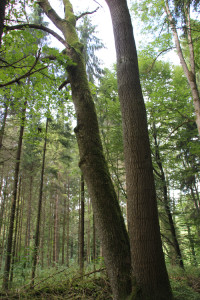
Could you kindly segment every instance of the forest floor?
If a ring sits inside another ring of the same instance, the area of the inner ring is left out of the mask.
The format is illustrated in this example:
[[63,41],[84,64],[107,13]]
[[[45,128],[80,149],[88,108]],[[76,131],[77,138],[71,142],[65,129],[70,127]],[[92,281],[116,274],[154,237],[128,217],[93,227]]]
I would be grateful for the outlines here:
[[[79,275],[70,279],[66,279],[66,277],[61,277],[61,273],[56,280],[55,276],[50,275],[49,280],[44,279],[35,284],[34,289],[30,289],[28,285],[21,288],[13,290],[7,293],[0,290],[0,300],[12,300],[16,299],[25,300],[37,299],[56,300],[67,299],[76,300],[80,299],[85,300],[111,300],[112,298],[110,285],[105,272],[104,271],[98,274],[91,272],[82,277]],[[170,279],[175,300],[200,300],[200,270],[196,268],[191,269],[184,272],[177,268],[170,268],[169,273]]]

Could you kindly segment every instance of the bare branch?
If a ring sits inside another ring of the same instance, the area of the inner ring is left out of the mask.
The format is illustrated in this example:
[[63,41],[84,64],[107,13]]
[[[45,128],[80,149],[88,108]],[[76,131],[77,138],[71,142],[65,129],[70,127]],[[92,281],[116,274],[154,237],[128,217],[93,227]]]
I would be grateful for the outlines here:
[[170,50],[175,49],[175,47],[169,47],[169,48],[162,50],[154,59],[152,64],[149,69],[148,69],[146,73],[148,73],[146,74],[150,73],[153,68],[155,63],[159,56],[166,52],[168,52]]
[[80,19],[81,18],[86,15],[92,14],[98,11],[99,7],[98,7],[93,11],[89,12],[85,12],[78,16],[76,16],[76,20]]
[[4,26],[4,27],[7,31],[14,30],[24,30],[26,28],[31,28],[41,30],[49,33],[53,36],[60,42],[68,49],[70,49],[70,47],[68,43],[58,34],[54,31],[50,29],[49,28],[42,25],[32,24],[25,23],[27,24],[23,24],[12,26]]
[[60,90],[65,86],[70,83],[69,79],[67,79],[59,86],[58,90]]

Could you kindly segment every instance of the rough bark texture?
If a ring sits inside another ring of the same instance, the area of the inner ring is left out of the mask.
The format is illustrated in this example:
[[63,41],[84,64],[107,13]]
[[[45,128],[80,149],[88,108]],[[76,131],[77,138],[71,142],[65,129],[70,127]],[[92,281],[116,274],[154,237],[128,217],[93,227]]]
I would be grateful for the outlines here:
[[137,295],[134,299],[141,299],[168,300],[172,299],[172,295],[162,249],[158,218],[155,188],[152,167],[150,147],[147,127],[146,112],[139,79],[137,55],[133,34],[133,30],[126,0],[106,0],[111,12],[117,57],[117,66],[118,88],[121,107],[123,124],[123,132],[125,163],[126,172],[127,192],[128,226],[130,238],[133,274],[137,283]]
[[89,194],[91,199],[96,222],[97,230],[103,246],[105,262],[111,284],[114,299],[124,300],[131,292],[130,263],[130,252],[128,236],[112,182],[103,153],[103,148],[101,143],[96,113],[92,96],[88,83],[82,51],[82,46],[79,41],[75,29],[76,18],[73,13],[72,7],[69,1],[64,0],[65,10],[65,20],[61,19],[50,6],[47,0],[39,2],[44,11],[62,32],[69,46],[67,53],[76,64],[76,65],[67,68],[72,91],[72,95],[76,111],[77,121],[77,126],[75,130],[80,154],[80,167],[87,185]]
[[0,3],[0,48],[1,46],[1,42],[3,31],[4,23],[5,15],[5,11],[7,0],[1,0]]

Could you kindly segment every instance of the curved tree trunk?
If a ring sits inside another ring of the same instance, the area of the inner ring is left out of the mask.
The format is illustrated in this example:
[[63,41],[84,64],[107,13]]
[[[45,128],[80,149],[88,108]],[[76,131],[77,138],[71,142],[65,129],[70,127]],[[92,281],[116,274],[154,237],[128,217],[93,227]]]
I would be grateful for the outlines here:
[[73,101],[75,106],[77,119],[77,126],[75,129],[80,155],[80,161],[79,165],[84,177],[92,203],[98,233],[103,247],[105,262],[111,284],[114,299],[124,300],[131,292],[131,281],[130,272],[131,274],[129,239],[121,212],[105,159],[102,144],[100,138],[99,130],[95,108],[86,74],[85,65],[82,53],[82,44],[80,44],[75,28],[76,22],[76,18],[73,13],[72,7],[70,1],[64,0],[65,10],[65,20],[61,19],[50,6],[47,0],[39,1],[39,3],[47,15],[62,32],[68,44],[66,49],[67,53],[76,65],[67,68],[69,79],[71,85]]
[[147,126],[146,112],[140,84],[137,55],[132,26],[126,0],[106,0],[110,10],[113,24],[117,57],[117,67],[118,89],[122,115],[125,163],[127,190],[127,197],[128,225],[130,238],[132,266],[138,290],[136,299],[141,299],[168,300],[172,299],[172,295],[163,255],[158,218],[157,206],[149,140]]

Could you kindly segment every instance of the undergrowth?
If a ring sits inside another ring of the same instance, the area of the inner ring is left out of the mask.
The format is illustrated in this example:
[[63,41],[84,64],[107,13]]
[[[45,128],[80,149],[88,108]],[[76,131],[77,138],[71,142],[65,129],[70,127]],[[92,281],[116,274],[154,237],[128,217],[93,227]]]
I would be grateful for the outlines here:
[[[31,290],[27,284],[20,288],[13,288],[8,294],[0,290],[0,300],[10,300],[19,299],[23,300],[40,299],[55,300],[68,299],[74,300],[78,299],[87,300],[111,300],[112,298],[110,285],[105,271],[103,268],[94,272],[94,271],[88,269],[85,275],[82,277],[75,268],[67,269],[53,269],[49,270],[40,270],[38,273],[38,277],[35,283],[35,287]],[[179,268],[170,267],[168,271],[175,300],[200,300],[200,270],[197,268],[188,268],[185,272]]]

